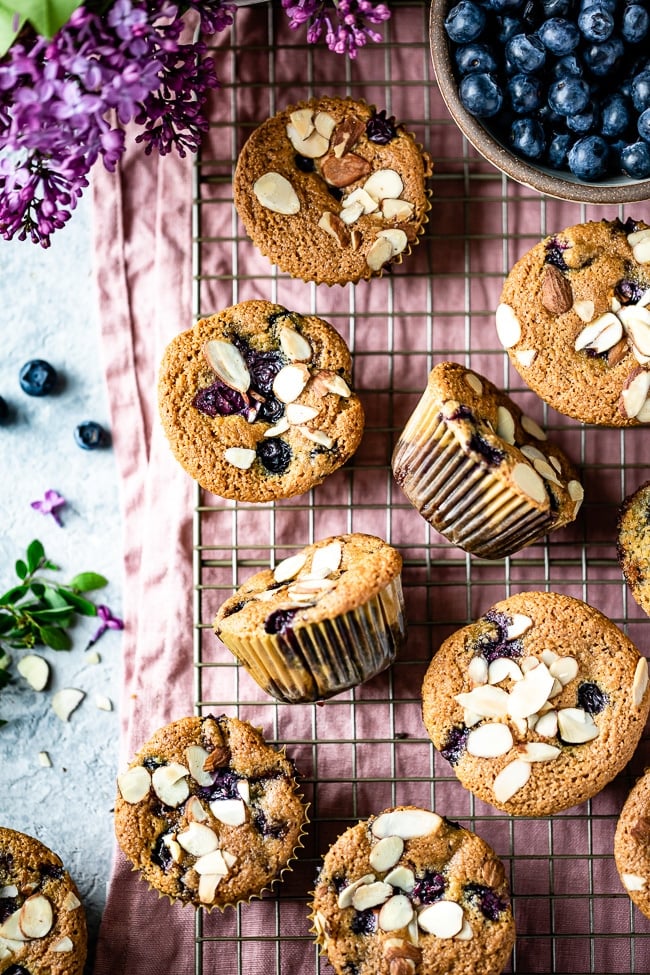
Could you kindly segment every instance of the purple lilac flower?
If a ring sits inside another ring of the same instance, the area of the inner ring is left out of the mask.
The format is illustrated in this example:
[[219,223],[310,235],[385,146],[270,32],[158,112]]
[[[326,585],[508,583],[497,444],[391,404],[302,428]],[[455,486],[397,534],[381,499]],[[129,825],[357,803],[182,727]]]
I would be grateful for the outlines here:
[[62,528],[62,523],[57,510],[66,504],[66,499],[55,490],[50,489],[45,491],[44,499],[31,502],[31,507],[45,515],[51,515],[57,524]]
[[108,629],[124,630],[124,621],[117,617],[113,616],[109,607],[103,604],[97,606],[97,614],[101,621],[100,625],[87,645],[86,650],[93,646]]
[[379,24],[389,19],[391,15],[387,5],[383,3],[375,3],[369,0],[300,0],[282,0],[282,5],[289,18],[289,25],[293,30],[307,24],[307,42],[316,43],[324,32],[327,45],[330,50],[339,54],[346,54],[352,59],[356,58],[358,50],[370,40],[377,42],[381,41],[381,35],[369,26]]

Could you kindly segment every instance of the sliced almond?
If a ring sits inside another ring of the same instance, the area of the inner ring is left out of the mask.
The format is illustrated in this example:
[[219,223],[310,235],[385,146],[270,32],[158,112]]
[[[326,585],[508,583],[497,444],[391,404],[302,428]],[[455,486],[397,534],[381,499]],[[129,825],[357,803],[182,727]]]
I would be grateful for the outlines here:
[[337,901],[338,907],[342,909],[352,906],[353,898],[356,891],[363,885],[367,885],[373,883],[376,879],[375,874],[370,873],[359,878],[342,889],[339,893]]
[[470,681],[473,686],[479,686],[488,683],[488,664],[484,657],[476,655],[472,657],[468,665],[467,671]]
[[638,350],[645,356],[650,356],[650,309],[634,305],[622,307],[618,313],[618,317],[625,327],[627,333]]
[[312,430],[304,426],[297,426],[295,429],[308,439],[327,449],[331,449],[336,442],[323,431],[318,429]]
[[175,808],[185,801],[189,794],[189,786],[185,776],[189,774],[189,770],[178,763],[173,762],[156,768],[152,774],[152,786],[155,793],[163,804]]
[[557,712],[554,710],[550,710],[539,717],[535,724],[535,732],[541,737],[551,738],[557,736],[558,727]]
[[509,698],[507,693],[501,688],[489,684],[476,687],[469,692],[455,695],[455,700],[464,707],[468,708],[476,713],[488,718],[499,718],[504,717],[508,714]]
[[540,476],[532,467],[527,464],[521,462],[514,465],[511,473],[512,479],[522,492],[535,501],[541,504],[549,502],[544,482]]
[[360,885],[354,893],[352,899],[352,906],[359,911],[363,911],[384,904],[393,893],[391,886],[381,881],[376,881],[372,883]]
[[495,758],[505,754],[511,749],[514,743],[511,731],[507,725],[495,722],[491,722],[482,725],[469,733],[466,744],[466,749],[468,753],[476,757],[485,758]]
[[322,135],[314,128],[309,135],[302,137],[295,125],[290,123],[286,128],[287,136],[296,152],[307,158],[314,159],[322,157],[327,153],[330,147],[329,139]]
[[564,708],[557,711],[559,734],[563,741],[570,743],[585,743],[598,737],[599,730],[591,715],[581,708]]
[[418,915],[418,924],[426,932],[442,939],[452,938],[459,934],[463,926],[464,918],[463,910],[460,905],[452,901],[441,900],[425,907]]
[[274,580],[279,583],[288,581],[296,577],[306,563],[307,557],[305,553],[301,552],[295,555],[290,556],[278,563],[273,571]]
[[38,754],[38,759],[40,767],[52,767],[52,762],[48,752],[46,751],[40,751]]
[[361,213],[368,214],[375,212],[380,204],[362,188],[357,188],[351,193],[344,197],[341,202],[343,210],[361,205]]
[[404,839],[395,835],[383,837],[371,850],[369,856],[369,863],[373,870],[383,873],[388,871],[398,863],[404,849]]
[[595,311],[595,305],[593,301],[589,299],[584,300],[579,300],[574,303],[573,308],[576,314],[584,323],[592,322]]
[[198,890],[198,896],[201,903],[209,904],[214,901],[216,894],[216,890],[224,875],[216,874],[204,874],[199,877]]
[[350,236],[348,228],[345,222],[337,215],[329,211],[324,211],[321,216],[318,222],[318,227],[323,230],[333,238],[338,243],[341,248],[345,248],[349,246],[350,242]]
[[275,425],[267,428],[264,432],[263,436],[266,438],[280,436],[285,433],[290,429],[289,421],[286,416],[283,416]]
[[218,339],[213,339],[206,342],[203,348],[203,353],[211,368],[226,385],[242,393],[246,393],[250,386],[250,373],[241,352],[232,343]]
[[219,848],[214,849],[200,856],[194,864],[194,868],[200,876],[206,874],[211,875],[217,874],[226,876],[229,872],[223,853]]
[[522,367],[529,368],[537,356],[537,351],[533,349],[528,349],[524,350],[518,350],[513,353],[515,357]]
[[497,409],[497,426],[496,431],[497,435],[508,444],[514,445],[515,441],[515,423],[512,415],[506,407],[499,405]]
[[525,718],[537,712],[542,705],[547,701],[553,688],[554,678],[544,663],[540,663],[539,666],[527,672],[522,681],[515,683],[509,695],[508,704],[508,713],[513,717]]
[[67,936],[65,936],[52,946],[52,951],[58,953],[67,953],[72,951],[74,947],[72,940]]
[[148,770],[142,766],[134,766],[118,776],[117,781],[119,790],[124,801],[130,804],[135,804],[141,801],[149,792],[151,785],[151,776]]
[[645,890],[647,886],[647,879],[637,874],[629,873],[621,873],[621,879],[626,889],[632,891],[641,891]]
[[405,840],[421,837],[437,832],[442,823],[442,818],[431,810],[419,809],[400,809],[381,814],[373,822],[371,829],[373,835],[379,839],[393,834]]
[[197,783],[202,786],[207,786],[212,784],[214,777],[210,771],[206,771],[204,767],[207,758],[210,753],[206,749],[199,745],[191,745],[186,747],[185,752],[185,756],[190,774]]
[[534,419],[524,414],[521,416],[521,424],[524,430],[532,436],[541,441],[547,441],[547,434]]
[[209,815],[207,811],[203,806],[198,796],[192,794],[187,801],[185,808],[185,814],[188,820],[200,823],[204,823],[209,819]]
[[288,595],[292,597],[305,594],[321,593],[329,591],[336,585],[335,581],[327,578],[318,578],[304,577],[294,582],[288,591]]
[[650,372],[645,370],[635,370],[628,378],[624,387],[621,393],[621,402],[624,415],[630,418],[635,418],[639,414],[647,399],[650,388]]
[[319,380],[327,391],[342,398],[349,398],[351,395],[351,390],[343,377],[334,373],[320,375]]
[[398,228],[391,228],[379,231],[378,238],[384,238],[390,242],[392,250],[392,256],[395,256],[403,252],[408,242],[408,238],[405,232]]
[[476,713],[466,708],[465,708],[463,712],[463,721],[464,725],[468,728],[472,727],[479,723],[483,720],[483,716]]
[[371,270],[376,271],[380,269],[393,255],[393,247],[390,241],[383,237],[378,236],[369,249],[366,255],[366,261]]
[[603,352],[612,347],[620,340],[623,331],[621,321],[613,312],[607,312],[588,325],[579,333],[575,340],[574,347],[576,351],[591,349],[599,353]]
[[292,402],[287,404],[286,411],[287,418],[290,424],[304,424],[314,419],[319,414],[319,410],[307,405]]
[[210,802],[210,808],[213,814],[221,823],[231,826],[239,826],[245,823],[246,819],[246,805],[242,799],[218,799]]
[[474,933],[469,921],[465,918],[461,929],[458,934],[454,936],[455,940],[460,941],[468,941],[473,939]]
[[183,858],[183,852],[181,846],[173,835],[168,834],[162,836],[162,841],[169,851],[174,863],[180,863]]
[[188,824],[187,829],[177,834],[176,838],[179,844],[185,851],[194,856],[200,857],[212,852],[218,848],[218,839],[213,829],[199,822],[193,821]]
[[242,779],[237,782],[236,787],[237,791],[242,799],[246,805],[250,805],[250,783],[246,779]]
[[314,551],[310,571],[310,576],[319,579],[323,579],[339,570],[342,558],[342,544],[337,538],[326,545],[318,548]]
[[22,943],[26,941],[27,937],[23,932],[19,924],[20,908],[8,916],[0,926],[0,938],[16,942],[22,947]]
[[632,693],[634,706],[638,709],[642,704],[648,685],[649,678],[648,671],[648,663],[646,657],[641,657],[637,663],[633,680]]
[[313,111],[309,108],[301,108],[291,113],[289,117],[292,124],[301,139],[307,138],[313,132],[315,127]]
[[64,688],[53,695],[51,705],[56,715],[63,721],[68,721],[72,713],[79,705],[85,696],[85,692],[75,688]]
[[321,111],[316,114],[314,118],[314,125],[317,131],[325,138],[329,140],[337,124],[334,118],[328,112]]
[[52,928],[54,917],[52,906],[48,898],[41,894],[34,894],[25,900],[18,914],[18,921],[20,929],[27,939],[38,939],[47,935]]
[[525,677],[518,664],[510,658],[500,657],[491,662],[488,669],[488,683],[493,684],[499,684],[503,681],[508,679],[516,682],[521,680]]
[[364,212],[363,206],[359,201],[342,209],[339,216],[341,221],[347,226],[349,226],[356,222]]
[[390,897],[383,905],[379,913],[378,920],[378,925],[381,930],[386,931],[394,931],[399,930],[407,926],[410,922],[413,916],[413,908],[409,898],[402,894],[397,894]]
[[256,452],[253,448],[230,447],[224,451],[224,458],[228,463],[237,468],[243,470],[249,470],[256,458]]
[[105,695],[99,694],[95,694],[95,707],[100,710],[107,712],[111,712],[113,708],[112,702],[110,698]]
[[519,791],[525,786],[529,779],[531,774],[531,764],[520,759],[516,759],[504,767],[497,775],[493,783],[493,792],[498,802],[503,803],[507,802]]
[[406,221],[410,219],[414,212],[414,204],[405,200],[390,198],[386,198],[382,204],[382,213],[386,219],[394,219],[398,221]]
[[650,230],[647,236],[634,245],[632,252],[635,260],[640,264],[645,264],[650,262]]
[[497,308],[495,317],[496,323],[497,335],[504,349],[508,349],[518,343],[521,337],[521,325],[512,307],[505,303],[500,303]]
[[322,175],[326,182],[338,188],[345,188],[368,174],[371,169],[370,163],[364,158],[352,152],[348,152],[339,157],[334,153],[327,155],[323,160],[320,167]]
[[293,361],[305,362],[310,360],[313,354],[313,350],[308,340],[294,329],[287,326],[283,326],[279,335],[279,342],[283,352]]
[[404,188],[404,186],[401,176],[394,169],[383,169],[374,171],[364,183],[363,188],[373,199],[379,202],[388,199],[395,199],[399,198]]
[[300,395],[303,391],[310,377],[308,367],[301,363],[293,363],[283,367],[276,375],[273,384],[273,394],[284,403],[294,402]]
[[568,656],[566,657],[559,657],[550,665],[549,670],[552,675],[563,685],[567,684],[576,677],[579,669],[577,660],[572,657]]
[[18,660],[17,667],[18,671],[35,691],[41,691],[46,687],[49,677],[50,670],[49,665],[43,657],[35,654],[28,654]]
[[415,885],[415,876],[413,870],[407,867],[400,865],[389,871],[384,878],[384,882],[400,889],[408,893],[412,891]]
[[81,906],[81,902],[77,896],[72,891],[68,891],[62,903],[62,909],[68,912],[76,909]]
[[528,656],[523,658],[520,665],[521,671],[525,674],[539,666],[540,662],[539,660],[532,656]]
[[278,172],[268,172],[259,178],[253,185],[253,192],[262,206],[281,215],[296,215],[300,210],[300,201],[294,189],[289,181]]
[[513,640],[518,638],[528,631],[533,626],[533,620],[525,614],[519,614],[515,613],[512,617],[512,622],[508,625],[506,633],[506,638],[508,641]]
[[523,761],[531,763],[544,762],[555,760],[561,753],[561,748],[542,742],[529,742],[517,747],[517,757]]

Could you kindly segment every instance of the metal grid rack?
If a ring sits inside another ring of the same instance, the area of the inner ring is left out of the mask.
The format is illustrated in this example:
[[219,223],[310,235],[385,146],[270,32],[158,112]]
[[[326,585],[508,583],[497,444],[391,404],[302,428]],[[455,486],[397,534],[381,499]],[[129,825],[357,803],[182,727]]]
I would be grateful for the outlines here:
[[[507,817],[467,794],[429,742],[420,718],[420,685],[429,660],[444,637],[514,591],[549,589],[580,597],[608,614],[644,650],[650,641],[650,622],[625,590],[615,553],[616,512],[622,498],[649,477],[642,450],[644,430],[613,431],[588,427],[556,414],[522,385],[496,340],[493,317],[503,278],[514,261],[544,234],[586,219],[613,218],[618,211],[552,201],[506,180],[467,145],[444,109],[430,66],[427,2],[395,3],[383,44],[364,48],[355,64],[298,42],[273,4],[240,11],[233,31],[214,52],[223,86],[215,101],[209,138],[196,168],[195,249],[197,317],[248,298],[264,298],[327,319],[341,332],[353,352],[355,385],[367,412],[364,442],[351,462],[311,493],[273,505],[236,504],[198,493],[195,522],[195,709],[198,714],[220,709],[260,724],[269,739],[285,746],[300,771],[311,820],[303,851],[276,894],[217,917],[196,912],[195,972],[307,974],[332,971],[313,945],[306,905],[320,857],[339,833],[357,819],[394,804],[411,802],[429,806],[477,831],[496,849],[509,870],[518,934],[509,972],[633,973],[650,971],[650,923],[632,906],[617,877],[612,852],[616,818],[634,777],[650,762],[650,744],[644,737],[630,768],[593,800],[546,820]],[[232,206],[232,173],[238,150],[254,126],[283,106],[322,92],[363,97],[404,121],[434,158],[433,206],[423,243],[393,273],[355,287],[317,287],[287,278],[255,252]],[[393,481],[389,465],[392,446],[420,394],[432,365],[447,358],[466,363],[508,391],[581,466],[587,499],[577,523],[508,559],[493,563],[476,560],[445,542],[410,506]],[[211,621],[220,603],[252,572],[327,534],[355,530],[379,534],[401,550],[409,633],[407,644],[389,672],[322,705],[281,705],[265,695],[212,634]]]

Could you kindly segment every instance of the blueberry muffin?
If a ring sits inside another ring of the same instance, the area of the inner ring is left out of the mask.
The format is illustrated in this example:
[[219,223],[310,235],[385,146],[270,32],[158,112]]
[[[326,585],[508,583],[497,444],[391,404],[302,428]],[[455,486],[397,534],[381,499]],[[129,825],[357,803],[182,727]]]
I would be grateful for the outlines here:
[[646,772],[636,783],[625,802],[618,821],[615,835],[614,850],[615,862],[623,885],[631,899],[645,916],[650,918],[650,772]]
[[647,661],[626,636],[603,614],[579,600],[551,592],[524,592],[499,602],[475,622],[448,637],[432,659],[423,684],[423,720],[434,745],[450,763],[463,786],[484,801],[512,815],[547,816],[576,805],[595,795],[621,771],[638,745],[650,708]]
[[346,344],[332,326],[315,316],[302,316],[276,304],[255,300],[241,303],[199,322],[174,338],[165,351],[159,375],[159,408],[162,424],[174,454],[182,466],[204,488],[221,497],[250,502],[264,502],[302,494],[318,484],[347,461],[360,444],[365,417],[359,399],[350,389],[351,358]]
[[158,730],[137,754],[126,771],[119,775],[115,814],[116,837],[125,855],[147,883],[170,900],[202,907],[220,909],[257,896],[280,879],[300,844],[307,818],[305,805],[297,792],[294,767],[284,754],[268,745],[259,730],[238,719],[223,715],[180,719]]
[[646,223],[629,218],[624,223],[619,220],[582,223],[545,238],[517,262],[506,279],[496,314],[497,333],[512,363],[528,386],[557,411],[586,423],[621,427],[650,422],[650,228]]
[[389,667],[405,637],[404,604],[401,583],[402,556],[391,546],[377,537],[359,533],[326,538],[281,561],[275,568],[256,573],[221,606],[214,621],[214,631],[266,692],[286,703],[307,702],[328,698],[369,679]]
[[504,867],[491,848],[475,834],[427,809],[400,805],[348,828],[326,853],[313,896],[311,917],[316,938],[337,975],[450,975],[498,975],[507,962],[515,941],[515,928]]
[[234,202],[248,234],[260,251],[282,270],[304,280],[331,285],[357,281],[381,274],[388,265],[399,263],[419,240],[430,206],[426,182],[433,169],[429,157],[400,123],[366,103],[347,98],[319,97],[286,108],[254,129],[239,157],[234,178]]
[[646,614],[650,615],[650,480],[624,500],[619,513],[617,543],[617,554],[624,577],[634,598]]
[[562,450],[547,441],[545,432],[501,391],[483,377],[457,363],[443,362],[432,369],[425,391],[396,444],[392,462],[394,477],[411,503],[429,523],[455,545],[481,558],[498,559],[509,555],[576,518],[584,493],[574,468]]
[[77,888],[57,855],[34,837],[0,826],[0,971],[9,975],[45,974],[50,975],[82,975],[87,951],[87,935],[85,914]]

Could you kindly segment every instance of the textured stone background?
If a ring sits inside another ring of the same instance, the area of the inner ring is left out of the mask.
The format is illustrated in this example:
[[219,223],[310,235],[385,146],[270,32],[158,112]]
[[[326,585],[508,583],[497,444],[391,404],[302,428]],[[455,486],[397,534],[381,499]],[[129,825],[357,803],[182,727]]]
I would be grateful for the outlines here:
[[[12,409],[11,419],[0,426],[0,593],[14,583],[14,563],[34,537],[42,541],[49,557],[63,570],[52,575],[64,582],[82,570],[98,571],[109,579],[109,587],[94,594],[94,601],[108,604],[116,615],[122,616],[122,530],[116,467],[112,449],[84,451],[74,443],[73,430],[78,423],[91,418],[110,428],[92,271],[91,215],[89,198],[83,199],[67,227],[55,234],[49,251],[29,243],[0,241],[0,313],[2,348],[0,359],[0,392]],[[59,854],[80,888],[94,941],[103,905],[113,850],[112,811],[117,758],[119,692],[122,642],[120,631],[107,631],[96,645],[102,661],[95,666],[85,663],[84,652],[97,621],[79,618],[70,653],[37,648],[52,666],[48,689],[36,694],[15,670],[15,682],[0,693],[0,717],[8,723],[0,728],[0,824],[34,835]],[[59,392],[39,399],[23,394],[17,379],[21,365],[31,358],[47,358],[63,378]],[[53,693],[66,685],[82,689],[87,696],[65,724],[50,710]],[[53,487],[69,502],[61,513],[63,528],[29,506]],[[96,708],[95,695],[107,695],[114,705],[110,714]],[[38,752],[47,750],[54,766],[39,767]]]

